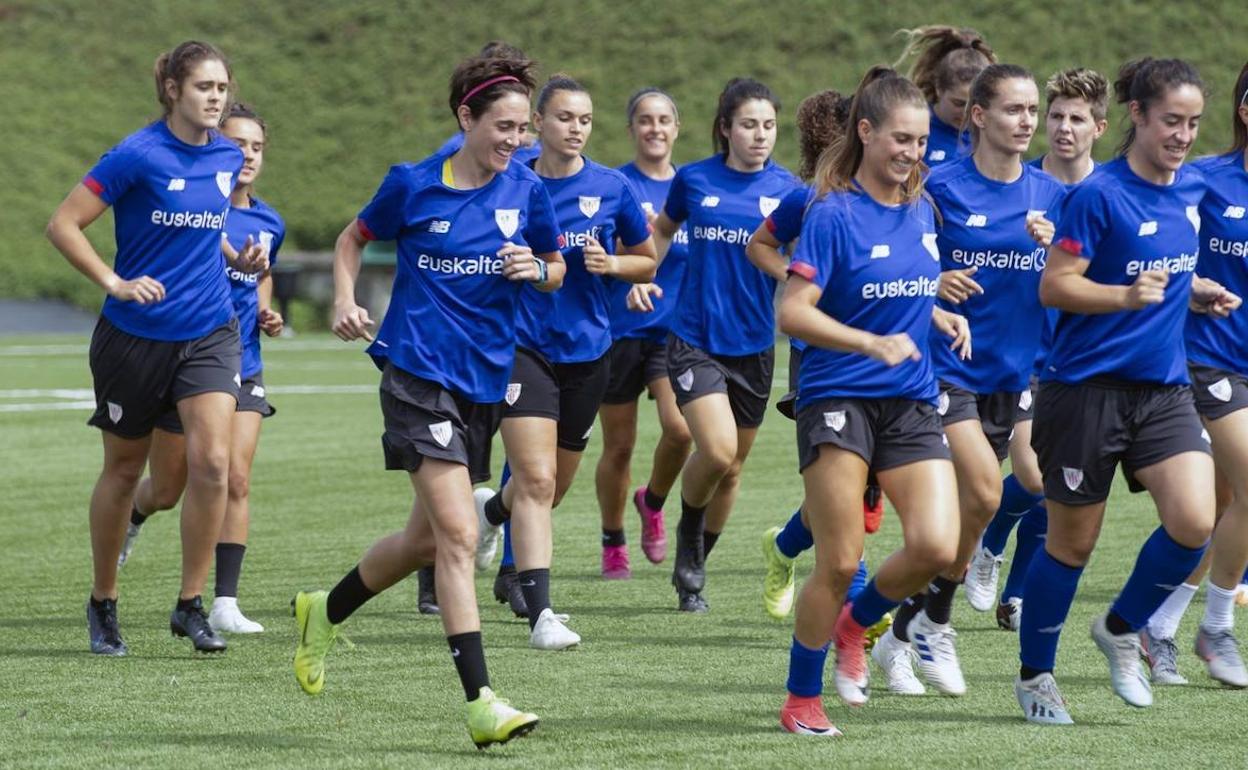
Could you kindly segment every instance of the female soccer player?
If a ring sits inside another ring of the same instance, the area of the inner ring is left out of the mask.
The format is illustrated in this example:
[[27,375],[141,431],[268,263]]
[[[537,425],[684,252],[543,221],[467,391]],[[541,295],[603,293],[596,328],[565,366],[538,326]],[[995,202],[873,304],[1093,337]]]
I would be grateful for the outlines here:
[[[244,616],[238,606],[238,587],[249,530],[249,493],[251,469],[259,439],[261,420],[275,413],[265,396],[259,336],[262,329],[270,337],[280,334],[284,319],[271,308],[272,280],[268,269],[250,274],[227,267],[232,302],[242,338],[241,384],[233,424],[229,460],[228,495],[225,516],[216,547],[215,591],[209,621],[214,630],[235,633],[259,633],[264,627]],[[262,170],[268,130],[264,122],[248,105],[232,104],[220,132],[244,152],[244,164],[235,184],[226,221],[227,254],[242,249],[249,238],[267,250],[269,267],[275,264],[285,233],[285,224],[276,211],[254,195],[254,185]],[[130,517],[130,522],[118,565],[125,563],[148,515],[175,506],[186,484],[186,451],[182,425],[175,410],[158,419],[148,456],[150,474],[138,487]]]
[[[892,633],[882,638],[876,661],[896,660],[908,667],[910,658],[889,653],[912,641],[923,677],[943,694],[962,695],[966,688],[956,653],[951,620],[953,597],[984,529],[1001,502],[1001,461],[1005,458],[1021,393],[1025,391],[1040,342],[1044,314],[1037,291],[1053,224],[1044,215],[1056,211],[1065,193],[1064,185],[1021,161],[1038,126],[1039,94],[1031,73],[1015,64],[991,64],[976,77],[969,94],[968,122],[972,138],[972,155],[936,168],[926,186],[941,216],[938,241],[943,276],[956,279],[944,286],[939,299],[946,310],[957,308],[969,321],[977,355],[966,360],[941,345],[933,345],[933,367],[940,385],[938,406],[957,473],[961,531],[956,560],[928,586],[925,602],[911,601],[899,612]],[[972,593],[968,583],[968,598],[978,611],[992,609],[995,592]]]
[[[922,196],[922,157],[928,134],[929,115],[920,89],[886,67],[870,69],[855,95],[845,142],[820,160],[816,198],[805,218],[779,313],[781,330],[806,341],[798,388],[798,451],[816,552],[815,568],[799,594],[785,703],[780,716],[783,729],[799,734],[834,736],[841,734],[828,720],[821,699],[823,669],[831,637],[837,648],[836,689],[851,706],[867,701],[867,674],[863,641],[867,628],[953,561],[957,536],[956,482],[934,403],[938,392],[927,345],[940,269],[932,205]],[[888,558],[855,601],[841,606],[862,552],[861,499],[871,470],[896,507],[905,537],[903,548]]]
[[[381,389],[386,467],[408,472],[416,496],[406,527],[376,542],[332,591],[298,592],[293,602],[299,639],[294,659],[295,677],[308,695],[322,691],[325,676],[324,661],[342,623],[365,602],[419,568],[435,561],[441,618],[466,698],[469,733],[478,748],[524,735],[537,725],[537,716],[515,710],[490,690],[473,581],[473,546],[477,537],[471,479],[481,474],[512,364],[518,299],[525,283],[550,292],[560,287],[565,268],[558,250],[559,230],[546,188],[532,171],[510,160],[527,128],[533,64],[527,60],[473,57],[458,65],[451,79],[449,104],[466,139],[461,151],[391,168],[371,202],[340,234],[335,255],[335,333],[344,340],[369,339],[368,352],[383,369]],[[377,238],[398,241],[398,264],[391,304],[374,341],[368,312],[355,303],[354,290],[364,244]]]
[[704,612],[708,606],[701,595],[705,582],[705,561],[726,524],[739,486],[741,469],[761,425],[770,391],[774,361],[774,278],[750,265],[743,250],[754,229],[799,182],[770,158],[775,144],[778,101],[766,85],[748,78],[735,78],[722,91],[711,135],[717,154],[678,170],[663,211],[653,224],[660,239],[671,239],[687,220],[690,239],[689,262],[667,349],[668,372],[680,407],[697,447],[682,469],[681,514],[673,579],[681,611]]
[[923,90],[931,109],[931,132],[924,161],[930,168],[969,154],[971,140],[969,129],[964,123],[971,83],[983,68],[996,61],[994,52],[983,37],[975,29],[946,26],[927,26],[903,31],[907,38],[907,44],[895,67],[912,55],[917,56],[910,70],[910,79]]
[[[655,295],[633,291],[634,283],[612,281],[609,305],[613,343],[609,356],[610,378],[600,411],[603,448],[596,471],[596,487],[602,522],[602,576],[610,580],[630,577],[631,573],[624,531],[624,513],[630,486],[629,470],[637,436],[638,398],[647,389],[657,408],[661,430],[647,483],[633,492],[632,499],[641,520],[641,547],[647,559],[656,565],[666,558],[665,501],[691,449],[692,440],[667,376],[666,343],[684,275],[688,249],[688,231],[681,227],[660,263],[654,283]],[[650,86],[637,91],[628,101],[627,126],[635,148],[635,159],[618,169],[633,185],[649,221],[663,208],[677,170],[670,159],[680,128],[679,114],[671,95]],[[628,294],[640,305],[636,311],[629,307]]]
[[593,129],[593,106],[589,93],[571,77],[554,76],[541,89],[533,116],[543,150],[532,166],[548,190],[562,228],[568,272],[563,288],[555,295],[523,290],[518,308],[516,361],[509,382],[501,430],[511,476],[481,509],[483,535],[509,519],[514,527],[514,564],[504,558],[501,571],[514,570],[528,613],[532,647],[556,651],[579,643],[580,637],[565,626],[566,617],[552,612],[548,586],[553,552],[551,514],[571,485],[590,436],[608,380],[607,353],[611,346],[608,278],[631,282],[649,281],[654,277],[656,254],[645,215],[629,181],[619,172],[595,163],[583,154]]
[[1061,310],[1036,402],[1033,441],[1043,474],[1049,522],[1044,550],[1033,558],[1023,586],[1024,612],[1020,633],[1021,670],[1014,689],[1027,721],[1064,725],[1072,722],[1053,675],[1057,645],[1082,572],[1097,539],[1116,467],[1121,462],[1133,489],[1150,491],[1162,524],[1147,540],[1123,589],[1106,614],[1096,617],[1090,635],[1108,660],[1114,692],[1131,706],[1151,705],[1152,690],[1140,667],[1139,631],[1166,597],[1199,564],[1214,523],[1214,468],[1192,399],[1181,335],[1189,303],[1221,316],[1236,308],[1240,299],[1215,283],[1192,279],[1198,256],[1198,207],[1207,186],[1200,173],[1182,165],[1195,138],[1204,104],[1203,84],[1195,68],[1185,61],[1144,59],[1124,64],[1114,85],[1117,99],[1128,107],[1130,123],[1118,157],[1072,191],[1064,205],[1039,289],[1043,304]]
[[[1041,475],[1031,442],[1034,399],[1038,386],[1037,375],[1047,355],[1057,311],[1047,308],[1040,347],[1029,386],[1020,397],[1014,429],[1009,448],[1012,472],[1003,483],[1002,500],[972,559],[966,577],[968,595],[977,590],[994,596],[1006,542],[1015,524],[1020,524],[1013,558],[996,610],[997,623],[1002,630],[1017,631],[1021,620],[1021,587],[1029,562],[1041,543],[1047,526]],[[1083,67],[1057,72],[1047,82],[1045,128],[1050,151],[1028,163],[1064,183],[1067,191],[1091,175],[1096,165],[1092,157],[1092,147],[1107,127],[1108,81],[1099,73]]]
[[[1218,479],[1217,508],[1221,513],[1209,551],[1195,572],[1169,596],[1140,633],[1155,684],[1181,684],[1187,681],[1177,672],[1174,636],[1184,613],[1211,564],[1204,616],[1196,632],[1195,651],[1206,662],[1210,677],[1230,687],[1248,687],[1248,675],[1233,632],[1233,610],[1236,590],[1248,563],[1248,453],[1248,331],[1248,319],[1241,312],[1222,320],[1206,314],[1190,313],[1186,321],[1185,340],[1195,406],[1211,438]],[[1248,290],[1248,215],[1248,68],[1246,64],[1236,80],[1232,110],[1233,145],[1226,153],[1193,162],[1204,175],[1209,186],[1200,205],[1200,276],[1220,283],[1241,296]]]
[[[134,495],[151,442],[150,435],[159,416],[175,405],[186,432],[188,483],[182,514],[182,583],[169,624],[174,635],[189,637],[197,651],[224,651],[227,642],[212,630],[200,599],[225,511],[232,420],[239,389],[240,345],[222,254],[221,235],[235,181],[244,164],[242,151],[215,131],[229,103],[232,73],[223,54],[212,45],[188,40],[157,59],[154,76],[163,116],[110,150],[58,207],[47,227],[48,237],[74,267],[108,292],[89,352],[98,407],[88,422],[102,430],[105,463],[92,495],[90,517],[94,578],[87,614],[92,653],[123,656],[127,650],[117,624],[117,564]],[[118,249],[113,270],[100,258],[82,231],[113,205]],[[232,266],[247,273],[263,268],[264,255],[258,244],[247,244]]]

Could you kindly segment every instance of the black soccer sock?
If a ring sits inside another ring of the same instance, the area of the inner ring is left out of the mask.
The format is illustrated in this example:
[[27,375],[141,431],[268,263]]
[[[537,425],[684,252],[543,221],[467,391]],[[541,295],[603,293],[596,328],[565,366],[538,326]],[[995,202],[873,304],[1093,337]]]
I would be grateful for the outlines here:
[[602,531],[602,544],[603,548],[623,546],[627,543],[624,529],[610,530],[604,528]]
[[335,625],[343,622],[360,607],[377,594],[367,587],[363,582],[357,565],[341,579],[328,595],[326,609],[328,620]]
[[708,558],[712,550],[716,544],[721,534],[721,533],[704,530],[702,534],[703,540],[703,555],[704,559]]
[[483,648],[481,631],[450,635],[447,639],[456,668],[467,700],[472,701],[478,699],[480,689],[489,686],[489,680]]
[[137,527],[141,527],[148,517],[148,514],[141,513],[136,506],[132,506],[132,509],[130,517],[130,523]]
[[689,504],[681,498],[682,513],[678,525],[678,530],[687,542],[695,542],[703,530],[705,518],[705,507],[696,507]]
[[200,601],[202,607],[202,599],[200,595],[197,595],[186,599],[180,597],[177,599],[176,608],[177,611],[185,611],[191,608],[197,599]]
[[1107,614],[1106,621],[1106,625],[1109,632],[1114,635],[1123,635],[1132,633],[1132,629],[1129,623],[1112,610]]
[[895,637],[900,641],[909,643],[910,639],[908,632],[908,624],[924,607],[926,600],[926,595],[919,593],[907,598],[902,602],[898,609],[892,624],[892,631]]
[[928,619],[937,624],[946,624],[950,622],[954,596],[959,583],[939,576],[929,583],[925,608]]
[[643,500],[646,506],[652,510],[662,510],[666,497],[654,493],[647,487],[643,494]]
[[551,607],[549,586],[550,578],[550,570],[548,568],[527,570],[518,572],[517,578],[527,606],[529,611],[528,619],[531,631],[535,626],[542,611]]
[[485,517],[493,526],[500,526],[511,518],[511,512],[505,505],[503,501],[503,496],[501,491],[495,495],[491,499],[485,503],[484,508]]
[[1038,669],[1023,665],[1020,668],[1020,680],[1027,681],[1032,679],[1045,673],[1052,673],[1052,669]]
[[238,597],[238,585],[246,549],[245,544],[233,543],[217,543],[215,551],[215,575],[214,596],[219,597]]

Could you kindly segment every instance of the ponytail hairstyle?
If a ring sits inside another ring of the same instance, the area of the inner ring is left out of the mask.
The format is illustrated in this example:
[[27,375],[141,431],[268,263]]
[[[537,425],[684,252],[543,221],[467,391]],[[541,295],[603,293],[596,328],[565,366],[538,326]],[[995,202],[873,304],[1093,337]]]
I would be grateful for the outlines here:
[[[876,65],[868,71],[859,85],[853,97],[845,129],[840,139],[826,148],[820,156],[815,173],[816,195],[820,197],[831,191],[846,191],[851,189],[864,156],[864,146],[858,132],[859,123],[864,119],[877,129],[885,124],[893,110],[902,106],[912,106],[926,110],[927,106],[923,92],[912,82],[888,67]],[[910,202],[916,200],[922,192],[924,166],[920,160],[911,172],[903,187],[903,201]]]
[[[1130,61],[1122,66],[1114,83],[1114,90],[1117,102],[1128,106],[1133,102],[1137,103],[1141,112],[1147,114],[1149,108],[1169,91],[1184,85],[1192,85],[1199,89],[1203,96],[1206,92],[1204,84],[1196,68],[1187,61],[1179,59],[1155,59],[1150,56]],[[1136,129],[1128,114],[1126,118],[1128,127],[1117,151],[1119,155],[1125,155],[1136,139]]]
[[1248,104],[1248,63],[1246,63],[1238,75],[1233,92],[1232,119],[1233,143],[1228,153],[1244,153],[1248,148],[1248,129],[1239,113],[1240,108]]
[[267,124],[251,106],[242,102],[234,102],[230,106],[225,115],[220,122],[220,126],[224,127],[227,122],[232,119],[244,119],[251,120],[259,126],[267,144],[268,139]]
[[1045,84],[1045,97],[1047,106],[1059,98],[1082,99],[1089,104],[1093,119],[1097,121],[1105,120],[1108,112],[1108,83],[1105,77],[1098,72],[1088,68],[1074,68],[1054,73]]
[[166,89],[165,84],[167,80],[173,80],[180,88],[195,66],[201,62],[213,60],[220,61],[225,68],[230,81],[231,93],[233,89],[233,77],[231,65],[223,53],[213,45],[198,41],[185,41],[170,51],[160,54],[154,63],[154,76],[157,98],[163,109],[162,117],[167,117],[172,113],[173,101]]
[[629,98],[626,108],[627,121],[626,125],[632,126],[636,111],[642,100],[650,96],[658,96],[667,100],[671,107],[675,120],[679,123],[679,112],[673,97],[665,91],[657,87],[647,86],[638,90]]
[[844,96],[838,91],[829,89],[807,97],[799,105],[796,116],[800,153],[799,177],[809,182],[814,176],[819,158],[825,149],[843,136],[846,130],[852,98]]
[[929,105],[939,101],[939,93],[958,86],[971,83],[984,67],[996,62],[996,55],[981,34],[969,27],[957,28],[940,24],[899,31],[906,39],[906,45],[901,55],[893,66],[898,67],[912,55],[917,56],[909,72],[909,77],[922,91]]
[[563,91],[589,93],[578,81],[565,74],[557,73],[550,77],[540,90],[535,106],[536,112],[544,115],[546,107],[550,99],[556,92]]
[[508,93],[517,93],[529,98],[535,85],[534,72],[537,64],[521,55],[517,57],[511,55],[477,56],[465,60],[458,65],[451,76],[449,90],[449,107],[458,120],[458,107],[467,106],[472,116],[478,118],[496,101]]
[[971,134],[971,143],[972,151],[978,147],[980,139],[980,130],[970,119],[972,107],[977,105],[983,109],[988,109],[992,101],[997,95],[1001,83],[1006,80],[1021,79],[1031,81],[1034,85],[1034,76],[1026,69],[1018,65],[995,63],[984,68],[975,78],[971,86],[963,123],[968,127]]
[[733,78],[726,85],[719,97],[717,110],[712,129],[712,145],[715,152],[726,159],[730,151],[729,140],[726,134],[730,132],[733,118],[736,111],[744,102],[757,99],[770,102],[778,115],[781,108],[779,100],[765,84],[750,78]]

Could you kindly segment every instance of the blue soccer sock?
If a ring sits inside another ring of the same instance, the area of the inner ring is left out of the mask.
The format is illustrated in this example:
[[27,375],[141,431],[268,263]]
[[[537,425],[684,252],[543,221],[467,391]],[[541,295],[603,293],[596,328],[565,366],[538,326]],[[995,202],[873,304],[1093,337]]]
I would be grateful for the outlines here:
[[1030,493],[1024,488],[1015,475],[1011,474],[1004,480],[1001,503],[994,517],[983,534],[980,544],[998,557],[1004,552],[1010,533],[1030,508],[1043,501],[1043,496]]
[[799,508],[790,518],[776,538],[777,549],[785,556],[791,559],[796,557],[813,546],[814,542],[812,533],[803,523],[801,519],[801,509]]
[[884,596],[878,591],[875,581],[871,580],[860,591],[856,599],[852,600],[851,616],[855,622],[864,627],[869,627],[880,621],[886,613],[899,606],[902,600],[893,600]]
[[790,664],[787,688],[791,694],[801,697],[814,697],[821,694],[824,668],[829,649],[827,644],[817,649],[806,648],[793,637],[790,654]]
[[846,602],[855,602],[867,586],[869,577],[868,570],[865,558],[860,558],[857,570],[852,579],[847,594]]
[[514,566],[515,563],[510,532],[510,521],[503,523],[503,552],[500,564],[500,568]]
[[1023,588],[1024,609],[1020,631],[1020,660],[1023,667],[1041,672],[1052,671],[1054,667],[1060,634],[1073,602],[1083,567],[1071,567],[1058,561],[1042,549],[1033,558],[1026,575]]
[[1018,528],[1015,551],[1000,599],[1001,603],[1005,603],[1012,598],[1021,598],[1024,580],[1032,559],[1043,546],[1047,532],[1047,511],[1043,500],[1023,516]]
[[499,492],[500,494],[512,475],[510,469],[509,462],[505,461],[500,476]]
[[1134,568],[1123,589],[1111,607],[1111,612],[1126,623],[1131,631],[1137,631],[1145,626],[1149,619],[1176,587],[1182,584],[1199,563],[1207,547],[1208,542],[1196,548],[1188,548],[1174,541],[1162,527],[1158,527],[1145,543],[1139,554]]

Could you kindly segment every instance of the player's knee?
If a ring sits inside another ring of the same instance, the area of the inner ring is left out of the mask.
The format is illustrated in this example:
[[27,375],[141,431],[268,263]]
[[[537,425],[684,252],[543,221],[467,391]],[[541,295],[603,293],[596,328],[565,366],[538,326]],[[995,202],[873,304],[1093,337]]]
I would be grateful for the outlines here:
[[957,557],[957,543],[955,539],[950,538],[945,540],[932,540],[906,546],[906,563],[911,564],[915,572],[930,575],[934,575],[945,571],[953,564]]
[[549,467],[539,466],[528,468],[522,473],[514,473],[511,483],[516,484],[516,494],[527,499],[541,503],[553,503],[556,491],[556,475],[555,468],[552,463]]
[[999,476],[993,475],[973,480],[968,484],[968,488],[965,498],[965,503],[969,505],[970,510],[963,511],[963,515],[968,515],[976,519],[985,519],[993,515],[1000,506],[1002,494],[1001,480]]
[[1212,517],[1199,517],[1193,516],[1168,523],[1165,529],[1170,538],[1180,545],[1189,548],[1198,548],[1208,543],[1213,531],[1213,524]]
[[859,567],[859,560],[851,556],[846,556],[833,559],[824,572],[824,579],[837,593],[843,593],[850,586]]
[[[443,524],[440,528],[438,542],[445,551],[444,556],[456,560],[469,557],[474,553],[478,538],[477,521],[473,518]],[[436,551],[436,547],[430,548],[422,542],[413,537],[413,551],[418,551],[422,553],[430,553]]]
[[600,462],[610,467],[627,468],[632,459],[634,444],[633,440],[625,441],[616,436],[609,438],[604,434],[604,442]]
[[686,451],[692,446],[693,440],[687,425],[680,419],[672,419],[662,422],[661,427],[662,432],[661,439],[667,443],[674,449]]
[[1042,475],[1038,468],[1025,468],[1020,466],[1014,469],[1014,475],[1024,490],[1033,495],[1043,495],[1043,480]]
[[250,478],[248,473],[231,468],[228,477],[228,491],[230,499],[237,500],[243,500],[248,498],[250,487]]
[[187,459],[187,466],[188,480],[192,479],[201,484],[209,484],[223,487],[227,487],[230,466],[228,452],[223,448],[202,448],[197,451],[188,452]]
[[154,480],[150,484],[150,505],[152,512],[170,510],[178,504],[182,491],[181,486],[170,483],[159,483]]

